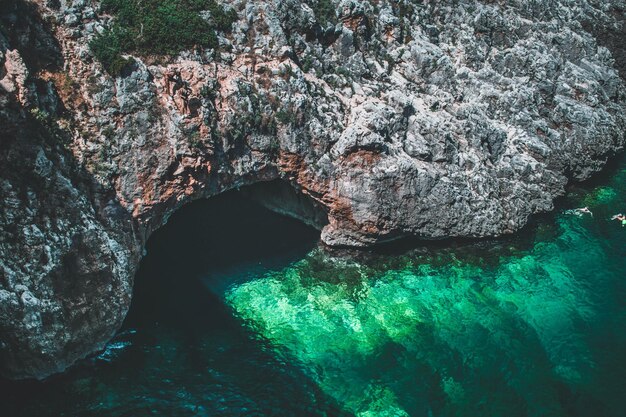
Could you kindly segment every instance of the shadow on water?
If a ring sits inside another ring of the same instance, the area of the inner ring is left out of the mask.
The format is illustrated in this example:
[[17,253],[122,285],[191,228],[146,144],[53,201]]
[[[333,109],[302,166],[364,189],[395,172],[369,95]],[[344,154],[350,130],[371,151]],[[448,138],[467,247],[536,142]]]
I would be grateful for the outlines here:
[[229,277],[240,277],[282,268],[303,257],[317,244],[319,233],[295,220],[276,215],[234,191],[210,199],[192,203],[178,211],[148,242],[147,251],[136,277],[133,303],[122,330],[103,353],[76,366],[66,374],[52,377],[44,381],[0,382],[3,415],[18,416],[98,415],[121,416],[165,415],[176,416],[349,416],[304,373],[292,359],[278,355],[266,340],[247,329],[211,288],[228,285]]

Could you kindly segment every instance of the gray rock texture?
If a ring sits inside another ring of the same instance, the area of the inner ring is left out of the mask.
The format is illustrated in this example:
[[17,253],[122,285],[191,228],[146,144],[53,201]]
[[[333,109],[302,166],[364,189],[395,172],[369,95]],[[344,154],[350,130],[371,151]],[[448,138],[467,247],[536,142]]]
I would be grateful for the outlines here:
[[[532,214],[550,210],[569,180],[586,180],[624,146],[626,123],[626,89],[624,83],[624,0],[444,0],[440,1],[270,0],[221,2],[239,14],[231,33],[219,33],[220,52],[196,49],[171,57],[140,56],[115,79],[106,73],[89,48],[89,41],[111,23],[112,17],[101,14],[96,0],[0,0],[0,303],[0,371],[11,378],[45,377],[100,349],[122,323],[130,302],[134,274],[147,238],[181,205],[237,187],[281,178],[309,201],[281,190],[273,192],[266,205],[320,227],[323,242],[337,246],[366,246],[406,236],[426,238],[499,236],[520,230]],[[321,5],[330,4],[336,15],[320,16]]]

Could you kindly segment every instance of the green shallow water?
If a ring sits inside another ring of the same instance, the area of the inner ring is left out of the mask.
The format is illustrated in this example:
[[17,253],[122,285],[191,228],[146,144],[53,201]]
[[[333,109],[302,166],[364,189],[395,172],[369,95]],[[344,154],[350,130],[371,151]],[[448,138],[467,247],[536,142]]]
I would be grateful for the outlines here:
[[[124,329],[103,354],[90,359],[64,375],[39,383],[2,383],[0,399],[10,415],[148,415],[215,416],[282,415],[428,416],[625,416],[626,407],[626,230],[609,217],[626,209],[626,165],[622,159],[603,179],[572,188],[554,215],[542,216],[518,236],[495,241],[397,245],[374,252],[330,252],[315,246],[316,233],[292,221],[276,217],[232,195],[183,208],[151,242],[137,279],[136,297]],[[595,217],[578,217],[565,210],[588,205]]]

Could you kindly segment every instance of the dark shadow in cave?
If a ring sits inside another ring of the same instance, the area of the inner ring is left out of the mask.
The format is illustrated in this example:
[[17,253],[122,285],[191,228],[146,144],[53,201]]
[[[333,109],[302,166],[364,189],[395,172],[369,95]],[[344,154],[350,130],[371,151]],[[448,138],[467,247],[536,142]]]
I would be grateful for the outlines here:
[[[255,188],[267,188],[269,184],[259,184],[227,192],[209,199],[198,200],[183,207],[172,215],[166,224],[152,235],[146,245],[146,255],[142,261],[136,277],[133,300],[126,324],[158,317],[164,321],[173,320],[178,326],[179,318],[169,314],[166,309],[182,309],[181,313],[191,313],[187,305],[180,305],[179,300],[171,293],[180,293],[182,297],[207,296],[208,288],[216,288],[216,283],[227,286],[247,276],[261,273],[269,269],[278,269],[300,259],[316,246],[319,239],[318,231],[298,220],[278,214],[262,206],[255,197]],[[201,294],[190,294],[186,286],[202,287]],[[158,297],[163,297],[158,304],[154,303]]]

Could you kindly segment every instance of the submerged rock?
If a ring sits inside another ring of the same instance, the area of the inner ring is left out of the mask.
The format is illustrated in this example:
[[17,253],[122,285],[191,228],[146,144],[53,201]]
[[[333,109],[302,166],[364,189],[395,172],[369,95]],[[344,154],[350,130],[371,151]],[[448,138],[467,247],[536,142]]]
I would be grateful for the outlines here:
[[42,377],[64,369],[76,360],[103,347],[122,322],[130,303],[133,275],[146,239],[182,204],[244,185],[281,178],[313,202],[291,198],[282,208],[274,195],[268,206],[322,227],[322,240],[329,245],[363,246],[411,235],[427,238],[496,236],[518,231],[533,213],[549,211],[569,180],[583,180],[600,170],[610,156],[623,148],[626,125],[626,90],[613,57],[623,62],[623,44],[611,40],[624,31],[624,1],[569,0],[497,3],[473,0],[426,2],[330,1],[330,9],[315,1],[274,0],[249,2],[235,0],[222,2],[238,13],[229,33],[217,32],[219,50],[197,48],[167,58],[140,53],[125,57],[117,77],[111,77],[94,57],[89,42],[111,25],[111,18],[84,2],[20,1],[4,1],[0,14],[0,187],[2,194],[0,216],[0,370],[9,377]]

